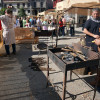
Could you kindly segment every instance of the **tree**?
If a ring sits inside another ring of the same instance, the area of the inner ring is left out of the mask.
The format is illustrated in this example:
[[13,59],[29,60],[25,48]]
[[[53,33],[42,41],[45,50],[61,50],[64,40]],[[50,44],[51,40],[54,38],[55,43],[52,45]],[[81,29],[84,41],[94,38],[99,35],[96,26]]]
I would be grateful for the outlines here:
[[8,8],[2,8],[0,11],[0,15],[4,15],[5,14],[5,10]]
[[26,15],[24,8],[20,8],[18,12],[18,16],[21,17],[25,17]]

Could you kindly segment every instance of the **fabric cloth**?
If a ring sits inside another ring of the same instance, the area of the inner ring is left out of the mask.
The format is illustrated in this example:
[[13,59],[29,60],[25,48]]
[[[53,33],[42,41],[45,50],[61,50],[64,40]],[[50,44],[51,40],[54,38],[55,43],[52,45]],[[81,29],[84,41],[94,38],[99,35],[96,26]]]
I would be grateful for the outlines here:
[[0,15],[1,24],[2,22],[3,34],[3,40],[6,46],[7,45],[14,44],[15,42],[15,38],[14,25],[15,19],[13,16],[12,18],[7,16],[8,15],[2,15],[1,17]]
[[[96,20],[92,18],[94,17],[92,17],[88,20],[87,20],[84,26],[84,28],[85,28],[90,32],[96,35],[100,35],[100,20]],[[93,50],[97,52],[98,52],[98,46],[95,44],[90,41],[92,41],[96,38],[90,36],[86,34],[86,44],[87,46],[92,47]]]

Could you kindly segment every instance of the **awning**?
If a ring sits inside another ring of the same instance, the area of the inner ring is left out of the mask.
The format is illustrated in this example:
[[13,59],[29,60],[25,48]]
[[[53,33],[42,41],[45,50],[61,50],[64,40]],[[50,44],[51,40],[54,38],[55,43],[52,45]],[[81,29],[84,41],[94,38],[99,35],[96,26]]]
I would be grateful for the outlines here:
[[75,7],[88,8],[93,8],[95,6],[99,6],[100,4],[100,0],[66,0],[67,4],[66,8]]
[[[90,13],[91,13],[91,9],[94,8],[100,8],[100,0],[67,0],[68,6],[65,7],[67,8],[63,11],[68,11],[70,13],[76,13],[82,15],[88,15],[88,9],[90,9]],[[75,9],[76,8],[78,9]]]
[[58,11],[62,10],[67,7],[67,1],[60,1],[62,2],[58,2],[56,6],[56,11]]

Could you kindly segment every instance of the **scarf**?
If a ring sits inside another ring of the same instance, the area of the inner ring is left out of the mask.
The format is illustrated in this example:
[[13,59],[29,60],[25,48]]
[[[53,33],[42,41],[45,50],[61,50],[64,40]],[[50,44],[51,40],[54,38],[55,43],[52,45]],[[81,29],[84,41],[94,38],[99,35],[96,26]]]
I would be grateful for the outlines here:
[[94,19],[91,15],[90,19],[95,22],[98,23],[100,23],[100,18],[98,19]]

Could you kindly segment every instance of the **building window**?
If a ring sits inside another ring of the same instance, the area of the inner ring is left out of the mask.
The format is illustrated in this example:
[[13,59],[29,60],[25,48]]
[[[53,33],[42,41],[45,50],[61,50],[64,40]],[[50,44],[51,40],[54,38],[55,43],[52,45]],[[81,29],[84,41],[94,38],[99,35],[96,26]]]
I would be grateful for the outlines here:
[[21,7],[20,6],[19,2],[17,5],[17,8]]
[[30,13],[30,10],[28,10],[28,13]]
[[7,6],[5,3],[4,5],[5,9]]
[[33,7],[36,8],[36,2],[34,2]]
[[41,8],[43,8],[43,2],[41,2]]
[[25,7],[25,3],[23,3],[23,7]]
[[30,3],[29,4],[28,2],[27,7],[30,7]]
[[12,6],[12,4],[9,4],[9,6]]

